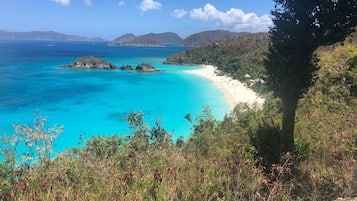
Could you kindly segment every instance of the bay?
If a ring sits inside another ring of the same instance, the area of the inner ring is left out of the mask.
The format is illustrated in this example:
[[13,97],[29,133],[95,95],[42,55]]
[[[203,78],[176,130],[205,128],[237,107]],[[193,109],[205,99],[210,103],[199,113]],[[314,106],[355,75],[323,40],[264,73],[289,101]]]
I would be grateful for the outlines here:
[[[58,153],[68,148],[76,147],[82,135],[85,140],[93,136],[106,135],[123,135],[131,133],[125,118],[131,112],[136,111],[145,113],[145,121],[153,125],[156,119],[161,119],[163,127],[171,133],[174,140],[181,136],[187,139],[191,132],[192,124],[183,117],[189,113],[194,117],[202,113],[204,107],[210,107],[214,116],[218,119],[222,119],[230,110],[222,92],[212,83],[208,80],[185,72],[200,67],[194,66],[178,66],[161,64],[167,56],[189,49],[188,47],[173,46],[163,47],[115,47],[107,46],[105,42],[71,42],[37,41],[0,41],[0,135],[9,136],[14,133],[13,124],[32,124],[36,113],[49,117],[47,126],[56,125],[64,125],[64,131],[55,142],[54,151]],[[93,56],[102,58],[118,66],[126,64],[135,65],[142,63],[148,63],[164,71],[156,73],[142,73],[123,71],[92,71],[63,69],[58,66],[70,63],[81,56]]]

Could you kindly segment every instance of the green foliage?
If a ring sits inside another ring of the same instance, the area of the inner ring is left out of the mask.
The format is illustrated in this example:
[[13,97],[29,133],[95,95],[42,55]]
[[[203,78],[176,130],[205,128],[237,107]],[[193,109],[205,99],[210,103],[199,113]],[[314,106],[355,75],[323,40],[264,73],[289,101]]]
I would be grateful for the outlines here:
[[196,121],[197,123],[193,126],[194,130],[194,134],[197,133],[202,133],[206,131],[204,130],[208,130],[211,131],[215,129],[217,123],[214,117],[210,108],[209,107],[205,107],[202,114],[197,117]]
[[353,158],[357,158],[357,129],[355,129],[352,133],[351,139],[349,140],[344,140],[345,145],[346,149],[347,152],[352,155]]
[[11,193],[13,190],[13,186],[9,181],[5,180],[3,180],[2,182],[1,180],[0,187],[0,200],[11,200]]
[[276,164],[280,163],[281,150],[281,130],[278,126],[274,125],[263,124],[258,127],[258,128],[254,135],[251,137],[251,141],[252,145],[256,148],[257,152],[257,156],[260,157],[261,164],[265,167],[271,167],[272,164]]
[[176,143],[175,142],[176,147],[181,148],[184,146],[185,142],[183,137],[181,136],[177,138]]
[[189,114],[186,114],[184,118],[191,123],[192,123],[192,119],[191,114],[187,113]]
[[298,100],[307,89],[311,86],[314,73],[317,69],[314,63],[314,53],[320,46],[332,44],[344,40],[346,36],[354,31],[354,28],[357,24],[357,7],[351,5],[356,5],[356,0],[352,0],[336,1],[332,0],[326,1],[319,1],[303,0],[299,1],[287,0],[275,0],[275,8],[272,12],[274,25],[270,30],[271,39],[271,43],[269,47],[269,53],[265,62],[265,66],[268,74],[268,84],[277,96],[282,99],[283,107],[282,132],[283,132],[283,150],[289,152],[294,152],[294,125],[296,108]]
[[326,176],[322,176],[320,179],[320,180],[316,187],[318,188],[316,190],[320,193],[319,198],[323,200],[332,201],[337,199],[341,190],[339,186],[333,181],[333,178]]
[[86,143],[86,147],[85,150],[92,154],[95,158],[107,158],[113,155],[118,151],[119,151],[120,147],[122,144],[122,139],[119,137],[114,135],[110,137],[105,137],[101,136],[95,137],[90,138]]
[[209,155],[210,150],[209,145],[211,142],[214,136],[215,130],[217,125],[217,121],[215,120],[213,116],[210,108],[206,107],[205,107],[202,115],[198,116],[196,120],[196,124],[194,125],[193,126],[193,134],[190,139],[192,143],[193,143],[195,147],[199,147],[200,148],[196,149],[197,152],[197,156],[201,156],[206,157]]
[[298,164],[306,160],[308,157],[311,150],[310,149],[310,144],[302,139],[297,138],[296,140],[295,138],[294,147],[295,145],[294,153],[293,158],[294,156],[294,161],[297,165]]
[[[339,195],[351,195],[355,192],[357,185],[354,181],[357,177],[357,169],[352,165],[356,159],[356,152],[353,151],[355,146],[357,119],[357,109],[356,104],[357,98],[353,92],[356,81],[348,81],[355,80],[357,74],[355,66],[351,65],[351,61],[357,54],[356,47],[347,41],[344,43],[322,48],[317,53],[319,60],[318,64],[319,68],[316,74],[318,78],[314,86],[312,86],[301,100],[297,111],[296,130],[295,151],[301,153],[301,148],[305,149],[303,145],[307,143],[307,154],[301,154],[307,157],[306,161],[301,163],[302,168],[314,168],[322,174],[312,173],[316,186],[312,188],[318,192],[316,196],[330,196],[330,200]],[[302,142],[302,146],[296,146]]]
[[[5,160],[0,163],[0,177],[1,179],[10,180],[8,179],[12,180],[16,176],[13,174],[16,166],[16,154],[15,150],[8,148],[6,148],[1,151],[3,151],[4,159]],[[5,143],[7,142],[5,141],[4,141]]]
[[141,112],[134,112],[130,113],[127,117],[127,120],[129,124],[129,127],[132,129],[140,130],[141,129],[145,129],[142,127],[146,126],[144,124],[144,114]]
[[257,82],[254,83],[254,84],[250,86],[251,89],[256,92],[260,94],[266,94],[270,92],[270,90],[266,85],[265,83]]
[[132,112],[127,116],[127,120],[130,128],[134,129],[134,134],[130,138],[130,145],[132,149],[132,151],[130,155],[134,155],[137,153],[142,153],[146,151],[148,147],[149,143],[149,139],[148,130],[147,124],[144,121],[144,114],[142,113],[136,112]]
[[[318,74],[319,78],[316,84],[319,90],[327,97],[329,102],[337,102],[337,105],[340,105],[339,103],[346,103],[348,106],[353,98],[357,97],[357,47],[350,44],[347,44],[343,46],[336,46],[329,51],[324,51],[319,54],[320,59],[319,63],[320,69]],[[341,109],[336,107],[335,110]],[[336,105],[336,104],[329,104],[331,105]],[[333,110],[335,108],[330,108]]]
[[152,143],[154,144],[161,148],[164,146],[172,144],[172,140],[170,135],[169,134],[161,125],[161,120],[157,120],[156,119],[155,124],[150,130],[150,139],[155,142]]

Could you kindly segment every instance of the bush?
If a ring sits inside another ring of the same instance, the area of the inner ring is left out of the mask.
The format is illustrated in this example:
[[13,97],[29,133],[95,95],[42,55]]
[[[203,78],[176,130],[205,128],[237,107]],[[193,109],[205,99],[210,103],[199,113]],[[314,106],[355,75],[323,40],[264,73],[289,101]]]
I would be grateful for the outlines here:
[[105,136],[99,137],[93,137],[89,139],[86,143],[86,147],[84,149],[85,151],[89,152],[96,158],[107,158],[113,155],[118,151],[119,151],[120,147],[122,144],[122,138],[119,137],[115,135],[114,135],[110,137],[103,137]]
[[261,165],[268,168],[272,166],[272,164],[276,164],[280,163],[281,151],[282,150],[281,143],[281,130],[278,126],[274,125],[269,125],[265,123],[258,127],[256,133],[251,136],[251,142],[257,151],[257,157],[259,158]]

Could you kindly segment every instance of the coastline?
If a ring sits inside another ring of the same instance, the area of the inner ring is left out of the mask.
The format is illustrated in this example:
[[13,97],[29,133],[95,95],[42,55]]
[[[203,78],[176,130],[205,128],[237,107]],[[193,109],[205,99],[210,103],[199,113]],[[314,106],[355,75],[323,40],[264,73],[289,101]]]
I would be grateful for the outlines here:
[[217,67],[210,65],[202,65],[202,68],[195,70],[190,70],[185,72],[189,73],[194,74],[205,78],[211,81],[223,92],[231,110],[233,110],[235,106],[239,103],[246,103],[250,105],[263,105],[265,100],[265,99],[239,81],[235,80],[230,77],[224,75],[222,76],[217,75],[215,71],[216,71]]

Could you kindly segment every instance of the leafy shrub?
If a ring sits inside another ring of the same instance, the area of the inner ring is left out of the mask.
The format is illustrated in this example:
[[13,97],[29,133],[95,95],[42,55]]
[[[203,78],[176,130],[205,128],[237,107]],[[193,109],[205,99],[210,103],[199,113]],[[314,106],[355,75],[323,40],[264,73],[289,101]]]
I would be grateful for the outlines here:
[[118,151],[119,151],[120,147],[122,144],[122,140],[119,136],[114,135],[110,137],[93,137],[89,139],[86,143],[85,151],[87,151],[91,153],[94,157],[99,158],[107,158],[113,155]]
[[301,139],[297,138],[296,138],[294,143],[295,145],[294,153],[293,158],[294,156],[294,161],[297,165],[298,164],[303,161],[305,161],[308,157],[310,152],[309,143]]
[[281,133],[281,129],[277,126],[276,125],[262,124],[257,129],[255,134],[251,136],[251,141],[252,145],[256,148],[257,152],[257,157],[260,157],[261,163],[264,167],[271,167],[272,164],[276,164],[280,163],[281,151],[281,137],[282,137]]

